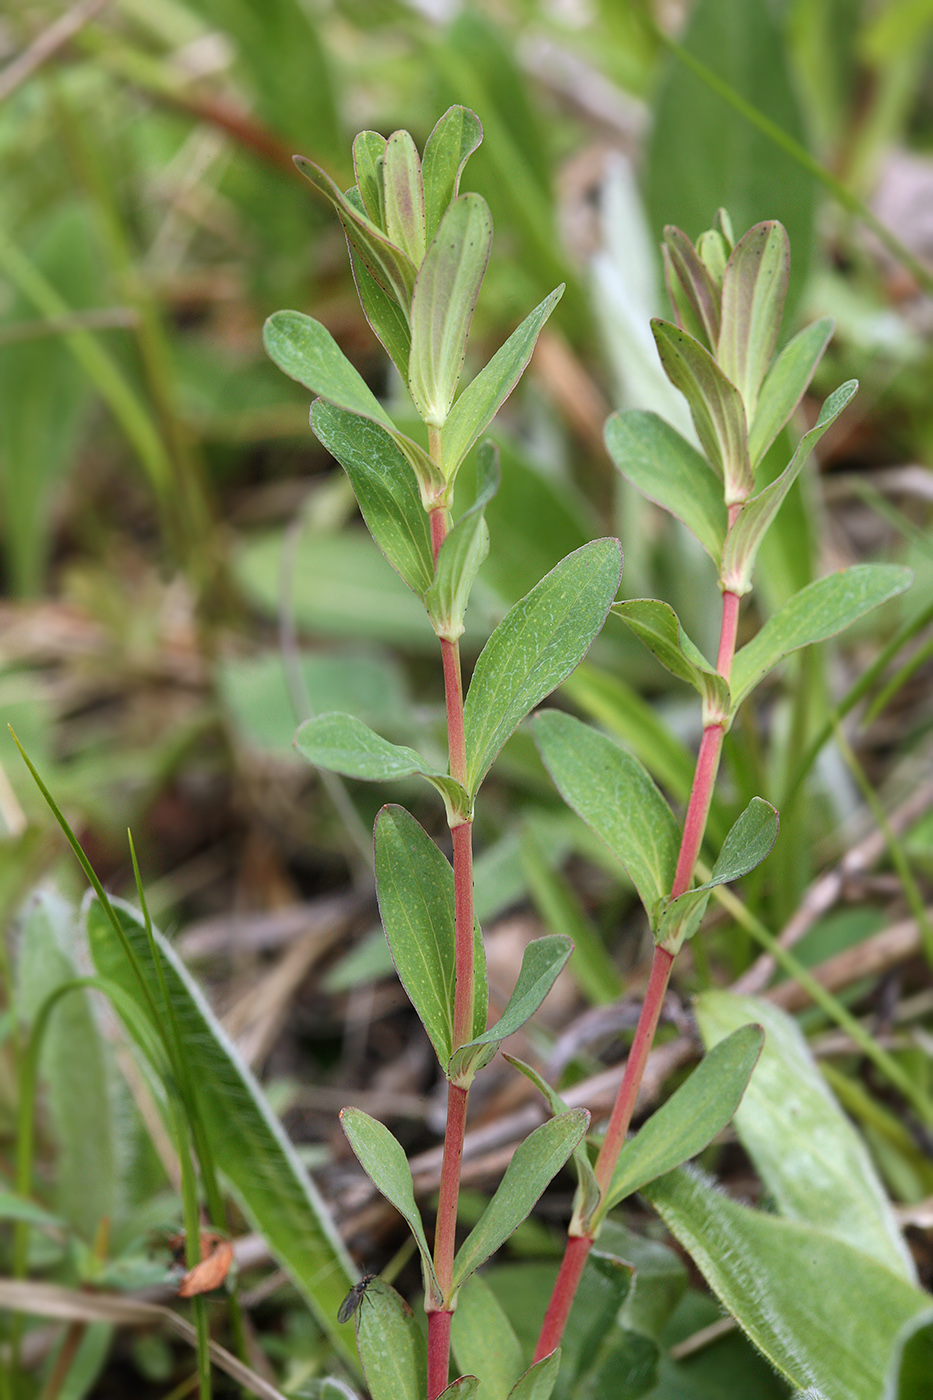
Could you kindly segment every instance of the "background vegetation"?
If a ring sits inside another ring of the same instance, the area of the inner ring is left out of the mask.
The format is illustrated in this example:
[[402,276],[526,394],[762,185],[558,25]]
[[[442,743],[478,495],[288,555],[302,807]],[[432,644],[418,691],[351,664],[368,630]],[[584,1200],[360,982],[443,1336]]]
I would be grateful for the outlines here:
[[[295,720],[317,711],[349,709],[403,743],[443,735],[431,632],[361,528],[349,486],[307,430],[307,395],[263,358],[260,327],[268,313],[288,305],[321,319],[380,396],[402,397],[359,310],[340,229],[290,163],[299,151],[350,184],[349,143],[358,129],[411,129],[419,145],[450,102],[472,106],[486,131],[466,181],[490,202],[497,236],[472,339],[482,360],[559,281],[568,283],[522,390],[499,420],[504,486],[486,511],[494,542],[467,620],[467,663],[503,612],[563,556],[597,535],[618,532],[625,546],[624,596],[664,596],[707,650],[717,591],[704,559],[623,486],[602,449],[602,424],[613,406],[648,406],[685,421],[656,364],[647,318],[664,308],[656,244],[667,222],[696,236],[725,205],[737,230],[772,216],[787,226],[794,259],[788,332],[825,313],[838,325],[813,398],[856,376],[862,391],[787,504],[758,564],[758,605],[771,611],[814,576],[867,558],[909,563],[915,586],[840,644],[795,657],[727,741],[724,787],[710,821],[717,840],[756,792],[782,811],[777,848],[679,966],[668,1047],[690,1036],[682,998],[717,985],[762,992],[798,1014],[834,1090],[858,1126],[907,1225],[925,1286],[931,1286],[931,1026],[929,882],[933,853],[930,307],[931,69],[928,7],[905,0],[712,0],[657,8],[660,30],[619,0],[418,5],[383,0],[114,0],[7,7],[0,81],[0,704],[113,894],[136,898],[125,828],[132,826],[151,914],[208,982],[213,1003],[317,1176],[343,1234],[369,1269],[385,1265],[398,1243],[392,1218],[350,1169],[334,1123],[347,1097],[389,1119],[410,1145],[425,1193],[436,1187],[431,1060],[399,998],[375,924],[370,832],[377,807],[401,793],[428,826],[438,815],[416,792],[322,781],[291,752]],[[567,1085],[594,1077],[618,1057],[618,1025],[598,1010],[624,989],[623,1020],[642,987],[647,947],[631,891],[560,802],[523,731],[499,760],[478,831],[477,907],[489,935],[490,979],[508,984],[533,926],[571,933],[578,947],[531,1052]],[[78,998],[43,1048],[33,1197],[57,1222],[30,1238],[29,1273],[65,1282],[166,1283],[163,1231],[179,1222],[176,1174],[138,1072]],[[5,730],[0,740],[0,899],[7,936],[0,1084],[0,1199],[15,1187],[26,1029],[47,992],[81,969],[74,930],[85,883]],[[629,743],[676,801],[685,799],[699,723],[686,692],[612,622],[559,699]],[[190,1351],[107,1323],[76,1331],[57,1373],[51,1333],[29,1329],[22,1395],[168,1395],[191,1371]],[[244,1351],[294,1390],[333,1364],[333,1346],[254,1240],[242,1246]],[[787,1393],[737,1337],[682,1348],[719,1310],[692,1280],[667,1337],[656,1397]],[[516,1241],[501,1281],[532,1313],[560,1246],[540,1220]],[[493,1156],[526,1109],[505,1079],[482,1111],[501,1133],[471,1170],[479,1190],[502,1165]],[[757,959],[770,930],[857,1019],[841,1028],[839,1007]],[[709,1159],[741,1195],[760,1196],[761,1182],[733,1140]],[[907,246],[894,249],[861,201]]]

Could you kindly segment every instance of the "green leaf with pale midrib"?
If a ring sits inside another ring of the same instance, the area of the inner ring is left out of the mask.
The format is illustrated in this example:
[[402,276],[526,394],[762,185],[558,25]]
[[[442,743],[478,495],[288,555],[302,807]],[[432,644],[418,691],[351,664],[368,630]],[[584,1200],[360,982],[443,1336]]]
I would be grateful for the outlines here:
[[423,1336],[408,1305],[393,1288],[376,1279],[370,1285],[357,1313],[356,1330],[360,1359],[365,1374],[371,1400],[423,1400],[426,1359]]
[[735,1113],[760,1055],[765,1033],[759,1025],[749,1024],[737,1030],[708,1053],[689,1077],[622,1148],[608,1191],[595,1216],[596,1223],[602,1221],[610,1209],[657,1177],[665,1174],[702,1151],[729,1122]]
[[866,564],[853,566],[815,581],[797,593],[776,613],[767,620],[756,635],[736,655],[732,670],[733,708],[737,708],[765,675],[785,657],[800,648],[826,639],[842,631],[868,612],[910,587],[912,577],[910,570],[895,565]]
[[455,968],[454,937],[454,875],[448,861],[416,820],[401,807],[387,806],[378,814],[375,831],[377,893],[383,924],[399,977],[431,1040],[441,1066],[446,1066],[452,1051]]
[[492,219],[485,201],[479,195],[470,194],[459,197],[448,209],[417,273],[411,310],[411,341],[408,386],[422,420],[438,427],[446,422],[462,371],[470,325],[489,256],[492,239]]
[[478,1222],[456,1254],[453,1271],[453,1288],[455,1292],[475,1270],[501,1246],[527,1216],[548,1184],[565,1163],[585,1133],[590,1115],[583,1109],[574,1109],[539,1126],[517,1147],[495,1194]]
[[[474,1072],[492,1059],[502,1041],[520,1029],[538,1010],[570,956],[573,946],[570,939],[561,935],[548,935],[531,942],[525,949],[518,978],[512,993],[500,1019],[490,1028],[454,1052],[448,1068],[450,1079],[456,1079],[475,1059]],[[475,1052],[483,1047],[488,1052],[477,1057]]]
[[359,1108],[349,1107],[340,1111],[341,1126],[356,1156],[377,1189],[398,1211],[409,1226],[420,1254],[426,1286],[437,1300],[439,1295],[430,1252],[414,1193],[413,1177],[404,1150],[389,1129]]
[[565,558],[508,613],[488,641],[477,661],[464,707],[468,790],[474,794],[505,741],[529,711],[566,678],[585,654],[601,627],[618,586],[621,570],[621,548],[615,539],[596,540]]
[[445,425],[442,439],[445,470],[449,475],[455,471],[513,390],[529,361],[541,329],[560,299],[564,289],[563,283],[532,311],[464,390],[453,406]]
[[679,828],[670,808],[641,763],[612,739],[571,716],[556,710],[545,710],[534,719],[533,729],[542,757],[564,799],[600,837],[627,870],[649,914],[668,894],[672,885],[679,842]]
[[701,454],[657,414],[631,409],[623,414],[614,414],[607,421],[604,432],[607,449],[618,470],[649,499],[666,509],[689,528],[712,559],[718,564],[727,529],[727,514],[721,485]]
[[652,598],[616,602],[610,610],[621,619],[670,672],[693,687],[704,700],[704,718],[711,709],[725,716],[729,710],[729,684],[715,672],[684,631],[674,610],[666,603]]
[[451,1325],[451,1341],[457,1369],[482,1376],[484,1400],[507,1400],[513,1387],[525,1368],[522,1349],[505,1312],[492,1290],[480,1274],[473,1274],[460,1291]]
[[754,416],[761,386],[775,349],[785,301],[790,265],[790,249],[786,231],[778,222],[771,220],[754,226],[740,239],[728,260],[723,277],[720,337],[717,348],[717,360],[726,377],[738,387],[750,423]]
[[[333,1345],[355,1366],[355,1360],[336,1323],[337,1310],[356,1272],[326,1207],[247,1066],[243,1062],[170,945],[155,932],[179,1033],[205,1134],[210,1140],[213,1156],[233,1188],[246,1215],[299,1288]],[[148,1013],[148,1006],[98,901],[92,900],[87,907],[87,930],[93,959],[101,973],[117,982]],[[156,970],[150,964],[147,934],[136,913],[117,903],[115,909],[148,980],[157,1005],[161,996]]]
[[434,567],[428,517],[422,506],[411,466],[391,437],[381,425],[320,399],[312,407],[311,426],[316,436],[341,464],[349,477],[367,525],[377,545],[408,586],[420,597],[432,586]]
[[768,1001],[720,991],[701,992],[694,1007],[705,1044],[715,1046],[736,1024],[753,1017],[764,1025],[766,1040],[759,1066],[736,1116],[735,1128],[781,1214],[837,1236],[911,1282],[916,1282],[915,1267],[895,1215],[864,1142],[832,1094],[795,1020]]
[[824,352],[833,330],[833,322],[828,318],[823,318],[798,333],[783,349],[769,370],[760,391],[757,408],[749,430],[749,450],[752,468],[756,468],[787,421],[809,385],[816,367]]
[[862,1252],[817,1228],[753,1210],[728,1199],[695,1171],[681,1168],[642,1188],[675,1237],[687,1249],[713,1290],[771,1364],[799,1388],[815,1387],[830,1400],[878,1400],[898,1330],[929,1306],[929,1297]]
[[391,420],[375,396],[321,323],[298,311],[284,310],[275,313],[267,319],[263,331],[263,341],[267,354],[284,373],[314,393],[345,410],[373,420],[387,429],[392,428]]

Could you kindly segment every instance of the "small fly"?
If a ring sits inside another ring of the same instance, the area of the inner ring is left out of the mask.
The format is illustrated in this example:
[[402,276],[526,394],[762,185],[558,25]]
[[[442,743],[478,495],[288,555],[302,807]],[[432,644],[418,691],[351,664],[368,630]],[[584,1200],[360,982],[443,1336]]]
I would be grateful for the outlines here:
[[365,1275],[353,1285],[341,1304],[337,1314],[337,1320],[339,1324],[347,1323],[357,1311],[368,1287],[376,1277],[372,1272]]

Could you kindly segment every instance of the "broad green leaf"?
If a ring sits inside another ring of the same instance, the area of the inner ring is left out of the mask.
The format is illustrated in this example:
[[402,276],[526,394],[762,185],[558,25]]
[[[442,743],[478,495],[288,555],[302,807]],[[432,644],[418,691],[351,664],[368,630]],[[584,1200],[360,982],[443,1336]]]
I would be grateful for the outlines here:
[[532,355],[539,333],[562,295],[563,283],[532,311],[464,390],[451,409],[444,428],[442,446],[445,473],[450,477],[454,474],[473,445],[493,419],[518,382]]
[[358,206],[352,199],[345,195],[327,174],[312,162],[303,157],[295,156],[294,162],[298,170],[334,207],[340,219],[351,247],[376,282],[397,301],[406,312],[410,306],[416,272],[415,264],[404,250],[392,242],[386,235]]
[[721,583],[724,589],[743,595],[750,591],[753,568],[762,539],[812,449],[852,399],[859,385],[853,379],[838,387],[825,401],[815,426],[802,437],[789,464],[777,478],[746,503],[730,531],[722,552]]
[[776,613],[767,620],[757,634],[736,654],[732,672],[733,712],[745,700],[762,678],[785,657],[800,648],[826,639],[842,631],[868,612],[907,589],[913,579],[910,570],[899,566],[866,564],[853,566],[815,581],[797,593]]
[[374,131],[362,131],[353,139],[353,163],[359,197],[365,213],[369,220],[382,230],[386,231],[383,169],[387,143],[386,138]]
[[905,1325],[897,1339],[882,1400],[927,1400],[933,1368],[933,1310],[929,1309]]
[[679,313],[685,297],[694,324],[687,324],[682,315],[678,313],[678,320],[686,331],[698,339],[705,338],[706,348],[712,351],[719,341],[721,291],[698,252],[682,229],[668,224],[664,229],[662,249],[669,294]]
[[725,267],[722,284],[721,330],[716,352],[717,362],[725,375],[738,389],[744,405],[748,424],[754,420],[760,389],[774,353],[784,309],[790,266],[790,247],[784,226],[773,220],[755,225],[738,242]]
[[632,1264],[635,1270],[634,1288],[626,1300],[622,1316],[626,1325],[657,1341],[683,1298],[688,1287],[688,1270],[680,1254],[669,1245],[631,1230],[616,1216],[605,1221],[600,1236],[601,1247]]
[[508,1400],[550,1400],[557,1378],[562,1350],[558,1348],[535,1363],[523,1374],[509,1393]]
[[[74,990],[60,1000],[46,1025],[39,1066],[51,1134],[56,1146],[56,1189],[53,1197],[56,1209],[87,1240],[92,1241],[101,1221],[119,1215],[122,1195],[119,1166],[128,1124],[121,1131],[120,1110],[125,1114],[128,1107],[117,1098],[110,1055],[87,990]],[[19,928],[17,969],[19,1014],[30,1022],[55,990],[78,976],[75,958],[80,950],[76,911],[57,894],[39,889],[30,896]]]
[[[714,212],[723,205],[740,233],[764,219],[778,219],[786,228],[793,253],[789,301],[796,302],[806,282],[814,240],[815,184],[811,173],[723,99],[723,95],[672,53],[659,76],[644,166],[645,200],[651,227],[658,238],[664,225],[674,223],[692,236],[709,227]],[[688,53],[711,70],[717,79],[774,123],[775,128],[807,146],[805,124],[790,61],[784,15],[758,0],[696,0],[681,42]]]
[[444,801],[450,825],[456,825],[471,818],[471,802],[461,785],[442,771],[431,766],[414,749],[390,743],[354,716],[340,713],[331,713],[313,717],[302,724],[295,734],[295,746],[308,761],[316,766],[350,777],[370,781],[386,781],[416,774],[426,779],[440,794]]
[[748,1024],[743,1026],[710,1050],[690,1076],[623,1146],[608,1190],[596,1213],[594,1223],[599,1224],[613,1207],[649,1183],[698,1154],[728,1125],[741,1101],[760,1055],[765,1035],[760,1025]]
[[[341,1125],[355,1155],[378,1190],[398,1211],[409,1226],[420,1254],[426,1290],[437,1301],[440,1297],[430,1252],[414,1193],[413,1177],[404,1150],[392,1133],[379,1121],[357,1108],[349,1107],[340,1111]],[[361,1299],[360,1308],[368,1300]]]
[[753,481],[748,454],[746,414],[739,390],[724,374],[708,351],[699,342],[672,323],[655,318],[651,324],[662,365],[669,379],[686,397],[698,436],[711,465],[724,483],[724,499],[727,506],[747,499],[752,489]]
[[694,1005],[705,1044],[714,1045],[738,1023],[752,1016],[763,1024],[767,1039],[760,1063],[734,1124],[781,1214],[843,1240],[910,1282],[917,1280],[914,1266],[893,1212],[862,1140],[829,1090],[796,1023],[786,1013],[766,1001],[718,991],[702,992]]
[[771,1364],[798,1388],[814,1387],[828,1400],[879,1400],[893,1344],[902,1327],[929,1307],[929,1296],[857,1249],[817,1227],[759,1212],[730,1200],[694,1170],[678,1169],[642,1189],[677,1239],[685,1247],[721,1301]]
[[492,239],[492,221],[487,204],[479,195],[469,194],[459,197],[448,209],[419,269],[412,299],[411,314],[412,337],[409,364],[408,386],[421,418],[428,424],[438,428],[446,422],[461,375],[471,321],[488,260]]
[[25,1222],[33,1226],[61,1230],[67,1226],[66,1220],[62,1217],[49,1212],[32,1201],[3,1188],[0,1192],[0,1220]]
[[535,588],[510,610],[489,639],[476,664],[464,706],[468,788],[474,795],[502,746],[528,712],[566,678],[583,657],[601,628],[619,583],[621,572],[621,548],[615,539],[593,541],[561,561]]
[[550,935],[532,941],[525,949],[518,979],[500,1019],[495,1025],[454,1051],[447,1069],[449,1079],[467,1088],[476,1073],[493,1059],[502,1041],[517,1031],[536,1013],[569,958],[572,948],[570,940],[560,935]]
[[776,840],[779,826],[778,814],[774,806],[755,796],[730,830],[708,881],[689,890],[669,903],[662,909],[654,927],[656,943],[675,954],[685,941],[694,935],[703,919],[711,890],[716,886],[731,882],[754,869],[770,854]]
[[574,1109],[539,1126],[517,1147],[495,1194],[478,1222],[456,1254],[453,1269],[453,1293],[498,1249],[528,1215],[548,1184],[563,1166],[586,1132],[590,1117],[586,1110]]
[[626,868],[649,915],[669,893],[674,875],[680,836],[678,825],[667,803],[639,761],[608,737],[564,712],[549,709],[535,717],[534,732],[542,757],[563,798],[605,843]]
[[319,399],[312,407],[311,426],[316,436],[341,464],[349,477],[367,525],[381,551],[403,580],[422,599],[434,579],[434,566],[428,517],[424,510],[410,465],[391,437],[380,425]]
[[755,470],[796,407],[807,388],[832,334],[833,324],[829,318],[824,318],[803,329],[782,350],[766,375],[749,431],[749,451],[752,469]]
[[275,313],[267,319],[263,331],[263,341],[267,354],[286,375],[339,408],[372,420],[389,430],[393,430],[392,422],[380,403],[323,325],[312,318],[297,311],[284,310]]
[[574,1400],[601,1400],[610,1395],[618,1397],[640,1397],[653,1391],[657,1379],[660,1350],[656,1341],[625,1325],[617,1320],[607,1334],[593,1362],[574,1390]]
[[489,551],[489,532],[481,507],[466,513],[456,524],[444,541],[438,555],[434,580],[425,594],[425,604],[435,632],[439,638],[452,641],[458,640],[464,630],[463,620],[476,576]]
[[[580,1233],[589,1229],[592,1214],[599,1202],[600,1193],[586,1144],[583,1140],[573,1151],[573,1162],[577,1177],[577,1191],[574,1204],[571,1233]],[[551,1113],[556,1116],[567,1111],[567,1105],[549,1083],[531,1066],[516,1057],[506,1054],[504,1058],[530,1080],[543,1095],[548,1103]]]
[[513,1387],[525,1368],[522,1348],[502,1307],[492,1290],[480,1274],[473,1274],[460,1291],[451,1325],[451,1342],[457,1368],[462,1372],[475,1374],[482,1378],[482,1400],[507,1400]]
[[385,146],[383,161],[383,182],[385,230],[390,241],[406,253],[416,268],[420,267],[425,254],[425,205],[420,160],[414,141],[409,132],[399,129],[390,136]]
[[619,471],[645,496],[670,512],[687,526],[718,566],[726,533],[727,514],[721,485],[705,460],[679,433],[656,414],[637,410],[610,416],[605,428],[605,438],[608,451]]
[[729,684],[709,664],[684,631],[674,610],[666,603],[651,598],[614,603],[611,611],[622,620],[670,672],[693,687],[702,697],[704,725],[729,716]]
[[[213,1154],[252,1227],[262,1234],[274,1256],[287,1271],[335,1347],[353,1368],[356,1360],[335,1321],[338,1308],[356,1272],[327,1208],[256,1082],[172,948],[156,930],[155,935],[201,1122]],[[148,1014],[148,1004],[100,903],[95,898],[86,906],[86,923],[92,958],[100,973],[116,982]],[[115,908],[138,963],[143,967],[152,998],[161,1005],[159,979],[150,961],[146,927],[136,914],[118,903]],[[116,1008],[131,1035],[136,1033],[116,1002]]]
[[423,1400],[425,1389],[426,1361],[424,1338],[410,1308],[397,1292],[379,1279],[374,1279],[368,1287],[356,1315],[357,1345],[371,1400]]
[[422,169],[426,215],[426,236],[428,244],[433,240],[446,209],[458,195],[460,178],[467,159],[480,145],[483,135],[481,123],[475,113],[463,106],[453,105],[445,112],[436,124],[425,144],[422,161]]
[[428,1034],[442,1067],[446,1067],[452,1052],[455,975],[455,920],[453,871],[442,852],[413,817],[401,807],[387,805],[378,815],[375,828],[375,856],[378,901],[384,929],[400,979]]

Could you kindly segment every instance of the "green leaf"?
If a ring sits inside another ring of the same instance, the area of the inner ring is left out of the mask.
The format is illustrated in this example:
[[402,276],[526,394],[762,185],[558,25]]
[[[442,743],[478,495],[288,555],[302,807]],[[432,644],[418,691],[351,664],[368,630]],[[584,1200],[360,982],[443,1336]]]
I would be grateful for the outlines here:
[[929,1309],[905,1325],[898,1337],[893,1356],[882,1400],[926,1400],[929,1390],[930,1377],[933,1373],[933,1310]]
[[295,156],[294,162],[298,170],[336,209],[351,247],[376,282],[399,303],[406,312],[410,306],[416,273],[415,264],[403,249],[392,242],[381,229],[366,216],[352,199],[345,195],[327,174],[312,162],[301,156]]
[[748,424],[754,420],[760,389],[774,352],[782,319],[790,268],[790,246],[784,226],[773,220],[757,224],[740,239],[726,264],[722,284],[721,330],[716,352],[717,362],[725,375],[738,389],[744,405]]
[[463,106],[455,105],[449,108],[437,122],[424,147],[422,166],[426,215],[426,236],[428,245],[433,240],[446,209],[458,195],[460,178],[467,159],[480,145],[483,135],[481,123],[473,111]]
[[460,1291],[451,1325],[451,1342],[457,1368],[461,1371],[481,1376],[483,1400],[507,1400],[513,1387],[525,1368],[522,1349],[504,1310],[490,1287],[479,1274],[473,1274]]
[[[678,321],[686,331],[699,340],[705,338],[706,348],[711,350],[719,343],[721,288],[713,278],[704,262],[686,234],[677,226],[667,225],[664,229],[662,247],[668,288],[671,300],[678,312]],[[685,297],[692,324],[688,323],[683,314],[683,301]]]
[[[645,201],[651,226],[658,237],[664,224],[676,224],[692,236],[707,228],[716,209],[725,206],[736,229],[744,230],[764,219],[778,219],[786,228],[793,253],[789,298],[795,303],[806,283],[814,240],[815,184],[811,173],[744,117],[700,74],[693,72],[675,51],[660,74],[644,166]],[[686,52],[708,68],[716,80],[772,121],[776,129],[808,146],[783,17],[761,0],[696,0],[681,42]]]
[[568,676],[585,654],[602,626],[621,576],[621,549],[616,539],[594,540],[563,560],[505,616],[486,644],[476,664],[464,707],[468,789],[474,795],[502,746],[527,713]]
[[364,314],[371,328],[393,361],[403,381],[407,383],[411,338],[411,331],[407,312],[402,310],[397,301],[385,292],[350,246],[351,268]]
[[446,422],[461,375],[471,321],[488,260],[492,239],[492,220],[487,204],[478,194],[462,195],[449,207],[419,269],[411,306],[412,337],[409,364],[408,386],[421,418],[428,424],[438,428]]
[[893,1344],[901,1328],[929,1306],[929,1297],[868,1256],[813,1225],[805,1225],[753,1210],[728,1199],[695,1171],[682,1168],[642,1188],[676,1238],[686,1248],[718,1297],[770,1363],[798,1388],[814,1387],[831,1400],[879,1400]]
[[[276,1260],[286,1269],[334,1346],[354,1366],[354,1357],[336,1322],[337,1310],[356,1272],[327,1208],[258,1085],[169,943],[155,930],[155,937],[202,1126],[213,1153],[251,1226],[263,1236]],[[86,907],[86,924],[92,957],[100,973],[116,982],[149,1018],[148,1002],[100,903],[94,898]],[[159,977],[149,958],[149,943],[145,926],[134,912],[117,903],[115,909],[156,1005],[161,1004]],[[116,1001],[116,1009],[131,1036],[137,1032]]]
[[437,1400],[475,1400],[479,1393],[479,1381],[477,1377],[472,1375],[466,1375],[458,1378],[445,1388]]
[[[57,1160],[55,1209],[89,1242],[103,1220],[117,1216],[122,1193],[119,1167],[129,1123],[121,1130],[119,1111],[127,1108],[115,1095],[111,1057],[87,991],[76,990],[61,998],[45,1030],[39,1067]],[[75,958],[82,944],[76,927],[77,915],[70,905],[56,894],[39,889],[29,897],[19,929],[17,974],[19,1015],[32,1021],[48,998],[78,975]]]
[[296,730],[294,743],[299,752],[313,765],[350,777],[370,781],[386,781],[416,774],[426,779],[442,796],[451,826],[470,820],[472,809],[471,802],[461,785],[442,771],[430,766],[414,749],[390,743],[354,716],[340,713],[331,713],[312,717]]
[[426,1293],[439,1303],[440,1294],[419,1210],[415,1200],[412,1174],[404,1150],[388,1128],[360,1109],[350,1107],[340,1110],[341,1125],[354,1153],[377,1189],[398,1211],[409,1226],[420,1254]]
[[520,1029],[538,1010],[571,955],[572,941],[560,935],[550,935],[532,941],[525,949],[517,982],[500,1019],[495,1025],[454,1051],[447,1069],[449,1080],[467,1088],[476,1073],[493,1059],[502,1041]]
[[749,431],[749,450],[752,469],[755,470],[796,407],[807,388],[832,334],[833,324],[829,318],[824,318],[803,329],[783,349],[766,375]]
[[356,1330],[359,1353],[371,1400],[423,1400],[425,1389],[426,1361],[424,1338],[409,1306],[395,1290],[378,1279],[374,1279],[369,1285],[357,1313]]
[[586,1132],[590,1117],[586,1110],[574,1109],[539,1126],[517,1147],[495,1194],[478,1222],[458,1251],[454,1261],[452,1286],[454,1294],[470,1275],[498,1249],[528,1215],[548,1184],[565,1163]]
[[391,135],[385,145],[383,163],[383,179],[385,231],[390,241],[405,252],[415,267],[419,269],[425,254],[425,206],[420,159],[414,141],[409,132],[400,129]]
[[557,1378],[562,1350],[558,1348],[535,1363],[523,1374],[509,1393],[508,1400],[550,1400]]
[[739,650],[732,665],[733,713],[766,674],[784,658],[799,648],[824,640],[842,631],[870,611],[908,588],[912,579],[911,571],[900,566],[867,564],[853,566],[815,581],[797,593],[776,613],[769,618],[752,640]]
[[406,584],[422,599],[431,585],[435,575],[428,517],[423,508],[409,463],[388,433],[380,425],[319,399],[312,407],[311,426],[316,436],[341,464],[349,477],[367,525],[381,551]]
[[387,143],[386,138],[374,131],[361,131],[353,140],[353,163],[359,197],[367,218],[381,230],[386,231],[383,169]]
[[564,712],[546,710],[534,720],[535,737],[545,763],[565,801],[593,829],[626,868],[649,915],[669,894],[675,870],[680,836],[678,825],[667,803],[639,761],[608,737]]
[[520,379],[530,359],[540,332],[563,293],[563,283],[530,313],[465,389],[451,409],[443,433],[443,457],[445,473],[450,477],[454,475],[470,449],[493,419]]
[[730,830],[708,881],[686,892],[666,905],[662,910],[655,929],[656,941],[669,952],[676,953],[684,942],[695,933],[704,915],[710,892],[715,886],[731,882],[754,869],[768,856],[777,838],[779,823],[777,810],[762,798],[754,797]]
[[32,1201],[6,1189],[0,1189],[0,1220],[9,1221],[21,1221],[37,1227],[61,1230],[67,1227],[67,1221],[62,1217],[49,1212]]
[[[577,1178],[577,1191],[574,1204],[571,1233],[578,1233],[589,1228],[593,1212],[599,1202],[600,1192],[585,1141],[581,1141],[573,1152],[573,1162]],[[548,1103],[551,1113],[555,1116],[568,1111],[566,1103],[547,1081],[530,1065],[516,1057],[506,1054],[504,1058],[530,1080],[543,1095]]]
[[765,533],[814,446],[850,402],[858,388],[857,381],[851,380],[838,388],[825,400],[816,424],[801,439],[790,463],[776,479],[746,503],[730,531],[722,552],[721,587],[741,596],[750,591],[752,574],[757,553]]
[[915,1268],[893,1212],[862,1139],[829,1090],[796,1023],[785,1012],[765,1001],[718,991],[701,992],[694,1005],[705,1044],[714,1046],[738,1023],[752,1016],[763,1024],[767,1038],[760,1063],[734,1124],[781,1214],[843,1240],[910,1282],[916,1282]]
[[721,487],[706,461],[675,429],[654,413],[632,410],[622,414],[612,414],[605,427],[605,438],[608,452],[621,474],[649,499],[666,509],[688,527],[718,566],[727,527],[727,512]]
[[668,604],[650,598],[614,603],[611,611],[621,619],[671,673],[690,684],[700,695],[703,701],[703,725],[729,718],[729,684],[709,664],[684,631],[675,612]]
[[699,342],[672,323],[656,318],[651,324],[662,365],[669,379],[686,397],[698,436],[711,465],[724,483],[724,501],[727,506],[747,499],[752,490],[753,482],[748,453],[746,413],[739,390],[725,375],[711,355]]
[[267,354],[284,373],[311,391],[346,411],[372,420],[390,431],[394,430],[392,422],[380,403],[323,325],[312,318],[297,311],[285,310],[275,313],[267,319],[263,331],[263,341]]
[[378,901],[384,928],[400,980],[429,1035],[442,1068],[447,1065],[452,1052],[455,969],[454,880],[449,862],[416,820],[401,807],[387,806],[380,812],[375,824],[375,852]]
[[489,551],[489,533],[482,507],[467,512],[456,524],[445,539],[438,554],[435,577],[425,596],[425,604],[435,632],[440,639],[456,641],[464,631],[464,618],[471,590],[478,572]]
[[650,1182],[698,1154],[728,1125],[741,1101],[762,1049],[765,1034],[760,1025],[750,1024],[741,1027],[710,1050],[690,1076],[623,1146],[608,1190],[595,1215],[594,1224],[599,1225],[612,1208]]

